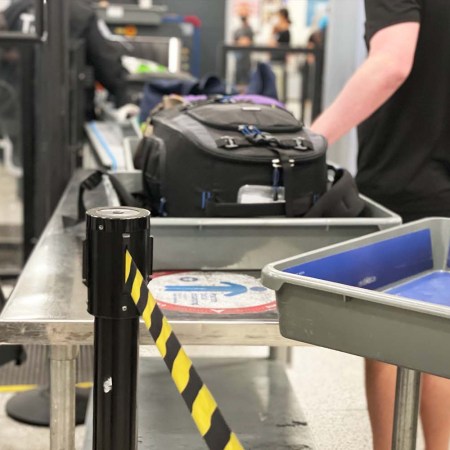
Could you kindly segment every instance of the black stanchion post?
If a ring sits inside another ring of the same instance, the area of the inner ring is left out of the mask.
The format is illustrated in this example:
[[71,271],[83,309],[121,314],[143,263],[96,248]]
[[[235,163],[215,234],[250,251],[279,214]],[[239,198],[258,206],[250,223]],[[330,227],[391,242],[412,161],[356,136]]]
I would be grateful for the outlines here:
[[128,249],[142,274],[147,277],[151,270],[150,212],[142,209],[120,207],[116,208],[107,207],[91,209],[87,213],[87,235],[84,248],[83,279],[88,288],[88,312],[95,316],[95,331],[94,344],[95,350],[94,379],[93,450],[135,450],[137,446],[136,403],[139,321],[138,312],[130,296],[124,293],[125,271],[125,249]]

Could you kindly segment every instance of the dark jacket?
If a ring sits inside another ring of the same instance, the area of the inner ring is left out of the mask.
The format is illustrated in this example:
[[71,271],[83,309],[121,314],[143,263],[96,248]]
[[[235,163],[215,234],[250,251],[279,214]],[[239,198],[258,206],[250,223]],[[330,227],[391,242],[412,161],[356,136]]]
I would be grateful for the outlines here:
[[[111,42],[103,37],[98,27],[96,14],[89,0],[71,0],[69,4],[70,24],[70,37],[75,40],[82,39],[86,42],[86,63],[93,68],[94,72],[95,80],[101,83],[114,97],[117,106],[121,106],[129,101],[126,94],[126,70],[122,67],[120,58],[122,54],[119,48]],[[8,29],[13,30],[22,30],[21,15],[25,12],[30,12],[33,10],[34,0],[20,0],[11,4],[3,13]]]

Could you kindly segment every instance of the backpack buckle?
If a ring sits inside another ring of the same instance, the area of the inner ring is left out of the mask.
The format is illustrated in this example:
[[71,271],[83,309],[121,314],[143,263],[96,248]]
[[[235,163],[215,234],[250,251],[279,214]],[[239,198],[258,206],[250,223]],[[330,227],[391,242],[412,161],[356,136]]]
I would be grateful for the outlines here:
[[227,149],[234,149],[239,147],[236,142],[235,139],[229,136],[227,136],[222,137],[222,138],[225,143],[224,143],[223,147]]
[[297,150],[301,150],[303,151],[308,150],[310,149],[306,146],[304,144],[305,139],[301,137],[297,137],[295,138],[294,139],[295,144],[294,149]]
[[[280,159],[273,159],[272,162],[272,167],[275,169],[279,169],[283,167],[281,162]],[[295,160],[293,159],[289,159],[289,164],[291,168],[295,167]]]

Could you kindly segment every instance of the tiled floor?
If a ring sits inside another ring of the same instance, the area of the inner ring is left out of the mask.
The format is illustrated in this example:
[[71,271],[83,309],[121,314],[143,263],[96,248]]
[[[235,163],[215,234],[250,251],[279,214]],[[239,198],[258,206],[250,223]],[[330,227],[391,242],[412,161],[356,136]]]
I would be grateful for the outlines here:
[[[371,450],[371,434],[364,389],[364,364],[362,358],[316,347],[302,347],[294,350],[292,367],[288,371],[288,375],[304,411],[316,442],[317,450]],[[417,450],[423,450],[424,446],[421,430],[419,430]]]
[[[317,450],[371,450],[371,436],[365,401],[363,381],[363,363],[360,358],[324,349],[312,347],[299,347],[294,349],[292,365],[287,371],[290,380],[314,438]],[[47,429],[32,427],[19,424],[6,417],[3,407],[11,394],[0,394],[0,450],[49,450],[49,433]],[[263,357],[268,353],[266,348],[230,347],[187,347],[188,353],[192,356],[236,356]],[[81,450],[85,427],[77,427],[77,450]],[[145,347],[140,350],[142,354],[148,356],[156,354],[154,347]],[[418,450],[423,450],[423,442],[420,435]]]
[[332,351],[310,347],[304,347],[294,351],[292,368],[288,371],[288,375],[312,429],[318,449],[322,450],[371,449],[371,437],[363,386],[363,361],[359,358]]
[[304,411],[316,442],[317,448],[321,450],[339,450],[354,449],[363,450],[371,448],[371,436],[363,385],[363,361],[359,358],[332,351],[310,347],[304,347],[294,351],[292,368],[288,370],[288,375]]
[[[49,450],[49,428],[28,426],[19,423],[6,416],[5,411],[5,407],[6,403],[12,394],[2,394],[0,397],[0,450]],[[84,437],[84,426],[76,428],[76,450],[81,450]]]

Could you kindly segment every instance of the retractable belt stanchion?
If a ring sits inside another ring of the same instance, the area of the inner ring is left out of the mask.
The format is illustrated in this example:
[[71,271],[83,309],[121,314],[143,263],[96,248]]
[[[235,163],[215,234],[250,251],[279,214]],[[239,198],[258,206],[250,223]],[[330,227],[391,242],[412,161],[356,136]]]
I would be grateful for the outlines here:
[[94,380],[93,450],[135,450],[137,446],[136,405],[139,325],[139,313],[129,294],[124,293],[125,250],[130,250],[136,264],[146,280],[151,271],[150,213],[144,209],[120,207],[116,208],[106,207],[92,209],[87,212],[87,231],[84,246],[83,275],[84,281],[88,288],[88,312],[95,316],[95,330],[94,345],[95,349]]

